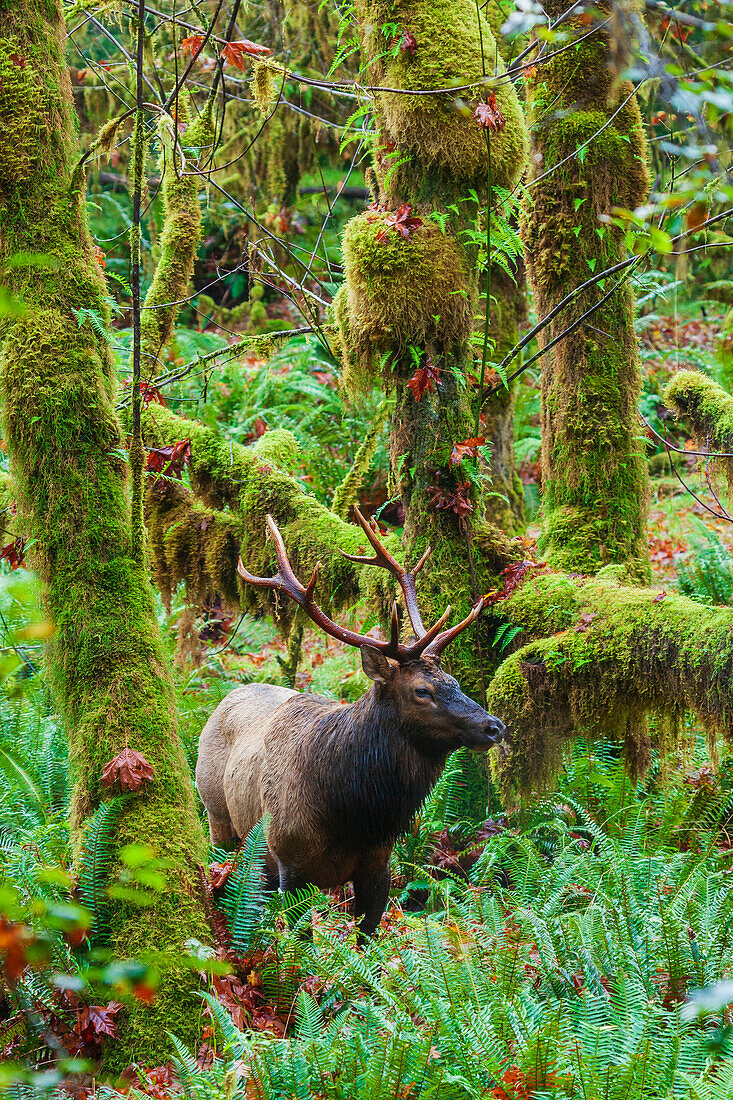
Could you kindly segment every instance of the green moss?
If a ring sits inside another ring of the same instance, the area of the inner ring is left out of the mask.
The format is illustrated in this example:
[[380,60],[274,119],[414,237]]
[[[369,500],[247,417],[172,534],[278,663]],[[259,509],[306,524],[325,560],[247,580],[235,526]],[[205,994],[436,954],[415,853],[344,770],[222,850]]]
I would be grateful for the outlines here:
[[443,234],[437,225],[427,222],[413,231],[407,241],[393,229],[387,229],[383,240],[376,239],[385,228],[385,216],[369,211],[350,220],[344,232],[343,253],[346,282],[335,304],[335,319],[339,325],[342,344],[345,349],[344,382],[349,390],[369,389],[374,385],[376,372],[383,368],[387,378],[409,345],[432,354],[449,355],[455,347],[464,348],[470,331],[475,304],[470,288],[471,279],[464,250],[451,235]]
[[[632,293],[624,283],[590,320],[560,342],[544,361],[542,390],[543,550],[553,565],[591,573],[612,562],[631,561],[640,580],[649,578],[645,530],[649,482],[636,411],[640,379]],[[529,86],[535,125],[524,238],[538,316],[545,316],[570,289],[625,257],[622,231],[599,220],[617,206],[634,208],[645,200],[648,188],[645,144],[639,110],[630,85],[617,79],[610,56],[608,36],[597,34],[541,66]],[[610,288],[607,284],[580,295],[547,329],[544,340],[551,340],[582,315]],[[568,34],[582,34],[582,23],[568,20]],[[588,141],[582,160],[573,154]],[[563,13],[569,5],[555,5]]]
[[[672,379],[666,389],[664,399],[691,425],[700,449],[733,454],[733,397],[714,381],[702,373],[695,371],[680,371]],[[725,471],[729,486],[733,488],[733,459],[720,459],[720,463]]]
[[[439,173],[445,187],[486,189],[488,162],[485,134],[472,117],[473,108],[483,95],[484,67],[481,48],[482,41],[486,72],[500,79],[504,71],[490,26],[482,16],[480,30],[474,0],[358,0],[356,6],[364,52],[369,61],[368,74],[370,82],[379,87],[420,91],[473,84],[472,90],[433,96],[383,92],[377,93],[382,125],[382,146],[392,143],[398,147],[394,157],[385,153],[380,170],[384,177],[393,162],[408,157],[414,162],[403,170],[413,179],[423,176],[426,188],[431,188],[430,174]],[[516,183],[526,159],[527,132],[521,107],[511,81],[497,79],[490,86],[508,123],[502,131],[490,134],[493,184],[510,189]],[[400,32],[413,34],[417,45],[413,55],[392,46],[381,30],[384,25],[396,23]]]
[[680,715],[687,709],[697,714],[712,740],[719,736],[733,740],[733,705],[728,687],[733,667],[733,616],[729,609],[709,608],[672,593],[662,597],[655,589],[628,586],[624,574],[615,567],[594,578],[546,573],[528,582],[494,610],[503,609],[512,623],[522,628],[517,650],[501,664],[489,690],[489,709],[507,723],[512,739],[511,749],[499,765],[505,791],[524,792],[547,785],[561,765],[564,745],[581,731],[592,737],[615,735],[625,750],[631,774],[638,774],[649,764],[651,744],[647,727],[647,716],[654,715],[659,736],[674,737]]
[[[78,157],[71,89],[62,51],[66,38],[61,5],[43,0],[19,0],[0,20],[0,58],[17,51],[25,58],[24,83],[2,82],[3,107],[0,138],[0,284],[29,305],[25,316],[0,318],[0,383],[5,431],[19,506],[18,523],[34,542],[30,561],[46,584],[48,612],[57,628],[47,656],[49,676],[68,733],[74,782],[72,820],[77,850],[87,815],[108,793],[101,785],[102,766],[128,745],[148,757],[156,778],[123,812],[115,843],[148,843],[175,867],[167,891],[145,910],[116,904],[112,916],[112,950],[119,956],[143,955],[155,943],[171,963],[154,1006],[132,1003],[120,1023],[120,1041],[109,1046],[107,1068],[121,1069],[133,1059],[154,1064],[168,1058],[167,1027],[194,1043],[198,1032],[196,978],[172,961],[190,937],[206,938],[203,910],[196,893],[196,865],[205,858],[206,847],[195,807],[188,768],[176,734],[176,719],[167,659],[158,630],[149,579],[133,556],[127,469],[114,402],[115,377],[109,348],[88,325],[80,327],[74,312],[86,307],[106,319],[106,287],[93,250],[73,171]],[[34,102],[43,113],[43,132],[30,137],[34,171],[7,167],[16,155],[28,155],[14,146],[28,106],[25,89],[42,87]],[[44,254],[43,264],[13,259],[20,253]]]

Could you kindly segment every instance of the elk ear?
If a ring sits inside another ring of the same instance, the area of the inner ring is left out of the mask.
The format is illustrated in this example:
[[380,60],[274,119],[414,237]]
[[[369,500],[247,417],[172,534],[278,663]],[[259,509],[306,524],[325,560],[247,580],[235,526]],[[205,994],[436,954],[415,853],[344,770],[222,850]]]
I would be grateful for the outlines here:
[[386,683],[390,680],[394,672],[394,668],[380,651],[373,647],[366,645],[361,647],[361,658],[363,670],[367,677],[377,682]]

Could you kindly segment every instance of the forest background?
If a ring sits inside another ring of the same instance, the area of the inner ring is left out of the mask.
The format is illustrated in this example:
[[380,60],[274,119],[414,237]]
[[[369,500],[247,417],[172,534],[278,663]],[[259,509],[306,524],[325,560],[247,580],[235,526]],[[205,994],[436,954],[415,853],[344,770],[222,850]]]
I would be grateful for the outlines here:
[[[0,302],[3,518],[0,946],[2,1084],[13,1093],[380,1097],[720,1097],[733,1095],[730,860],[733,603],[727,487],[733,449],[733,282],[730,278],[731,6],[727,3],[424,0],[339,3],[60,4],[59,0],[0,0]],[[235,854],[208,851],[191,775],[199,730],[222,697],[241,681],[280,682],[349,702],[366,688],[357,657],[237,580],[237,555],[257,574],[273,572],[264,515],[276,517],[299,576],[321,561],[318,600],[345,621],[379,631],[394,592],[338,553],[363,550],[363,534],[348,518],[357,502],[408,562],[434,547],[418,588],[428,616],[451,604],[458,618],[483,594],[487,609],[450,653],[450,667],[470,693],[508,723],[512,743],[490,766],[458,752],[394,856],[392,903],[376,940],[357,952],[344,895],[312,898],[312,942],[287,925],[283,900],[261,894],[262,828]]]

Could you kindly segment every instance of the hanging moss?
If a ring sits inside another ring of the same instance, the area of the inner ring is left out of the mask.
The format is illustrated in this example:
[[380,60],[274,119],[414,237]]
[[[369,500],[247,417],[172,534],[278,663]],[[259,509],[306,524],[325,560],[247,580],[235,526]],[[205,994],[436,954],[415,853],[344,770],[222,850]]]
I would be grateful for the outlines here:
[[211,157],[215,139],[215,128],[209,104],[194,122],[189,123],[190,108],[182,96],[178,102],[178,137],[180,148],[168,139],[168,131],[162,130],[163,150],[161,161],[163,206],[163,228],[160,240],[160,254],[152,283],[146,296],[141,319],[141,348],[143,377],[154,377],[160,370],[160,354],[170,340],[182,300],[186,297],[201,235],[202,218],[199,197],[201,179],[194,168],[204,165]]
[[506,601],[505,610],[512,623],[523,628],[518,641],[525,644],[502,663],[489,689],[490,709],[507,723],[513,741],[499,768],[506,791],[524,793],[547,785],[561,766],[564,745],[581,730],[592,737],[615,735],[624,748],[632,776],[640,774],[652,759],[647,716],[654,715],[662,748],[672,748],[682,714],[688,710],[696,713],[713,741],[718,735],[733,741],[733,699],[728,687],[733,670],[733,615],[729,609],[705,607],[680,595],[624,584],[629,575],[612,566],[593,578],[548,573],[526,583]]
[[[437,185],[463,191],[470,186],[485,192],[488,175],[488,160],[485,135],[471,115],[481,96],[485,71],[497,78],[490,86],[507,121],[505,129],[490,136],[493,184],[510,189],[517,181],[526,160],[527,131],[519,101],[510,81],[499,79],[505,71],[491,29],[482,15],[479,29],[475,0],[357,0],[356,6],[369,80],[375,86],[418,91],[473,84],[472,90],[446,95],[411,95],[387,92],[377,92],[380,114],[382,147],[394,144],[397,152],[386,154],[381,168],[383,176],[395,162],[406,162],[395,176],[396,182],[404,172],[426,199]],[[414,55],[392,44],[391,31],[386,38],[382,28],[397,23],[398,35],[413,34],[416,44]]]
[[239,543],[236,520],[232,516],[199,506],[181,482],[158,477],[149,486],[146,501],[145,518],[154,566],[153,578],[169,611],[172,594],[181,582],[185,584],[187,603],[201,608],[220,595],[228,608],[237,608],[239,601],[236,572]]
[[363,441],[358,450],[351,469],[345,478],[335,490],[331,506],[331,510],[342,519],[346,519],[351,507],[358,502],[359,492],[373,460],[380,438],[384,431],[389,411],[389,402],[385,399],[379,405]]
[[[147,576],[132,557],[127,468],[113,400],[115,379],[109,346],[87,325],[79,325],[74,311],[91,308],[107,323],[106,285],[94,257],[82,199],[72,173],[78,157],[70,83],[64,60],[66,34],[60,1],[18,0],[0,18],[1,123],[0,128],[0,283],[29,306],[25,316],[0,318],[0,383],[5,429],[23,531],[35,541],[29,557],[47,587],[47,608],[57,630],[48,653],[49,676],[68,733],[74,782],[72,823],[77,849],[87,816],[108,793],[101,785],[102,766],[127,746],[143,753],[153,766],[156,779],[123,810],[114,843],[147,844],[173,867],[165,890],[145,909],[117,901],[111,919],[111,948],[117,957],[146,957],[153,944],[163,969],[162,987],[152,1006],[132,1001],[119,1021],[120,1040],[108,1046],[106,1069],[120,1069],[138,1057],[152,1065],[169,1057],[168,1029],[193,1044],[198,1032],[197,978],[177,963],[189,938],[207,939],[204,915],[196,893],[196,864],[205,859],[206,847],[195,807],[188,767],[177,736],[173,693]],[[5,65],[10,54],[24,58],[22,81],[5,80]],[[20,144],[19,133],[41,111],[43,132],[31,131]]]
[[[206,596],[215,592],[225,598],[227,606],[253,612],[272,611],[275,606],[272,592],[239,583],[235,571],[238,552],[251,573],[271,576],[275,569],[273,545],[267,534],[266,515],[271,514],[282,531],[296,574],[307,580],[318,561],[323,565],[315,596],[324,606],[336,609],[354,603],[359,594],[359,571],[339,553],[340,549],[356,554],[365,544],[360,528],[345,522],[304,491],[288,471],[298,465],[297,444],[289,431],[268,431],[254,444],[245,448],[196,423],[179,418],[163,407],[150,405],[144,415],[144,434],[160,443],[190,438],[192,454],[190,472],[193,490],[205,508],[195,505],[181,486],[148,492],[147,509],[156,580],[165,596],[183,581]],[[277,607],[284,630],[288,629],[296,609],[290,601],[279,601]],[[229,516],[219,513],[223,508],[231,510]]]
[[[369,211],[350,220],[344,232],[343,255],[346,282],[335,305],[335,317],[346,353],[343,380],[349,391],[371,390],[382,369],[387,379],[409,345],[432,354],[449,354],[455,345],[466,347],[475,308],[466,255],[454,237],[443,233],[436,224],[427,222],[413,230],[408,241],[395,231],[386,227],[385,216]],[[382,240],[377,239],[380,232],[386,233]]]
[[[733,454],[733,397],[714,381],[702,373],[695,371],[680,371],[672,379],[665,391],[665,400],[690,424],[701,449]],[[729,486],[733,488],[733,459],[716,460],[725,471]]]
[[[640,379],[632,293],[625,283],[610,300],[573,334],[563,339],[543,362],[542,416],[543,514],[544,523],[542,545],[551,563],[573,570],[596,571],[608,563],[631,561],[641,580],[649,575],[645,531],[648,476],[637,416]],[[623,232],[598,220],[614,207],[634,208],[644,202],[648,191],[645,139],[632,85],[617,78],[606,32],[599,32],[541,66],[529,84],[534,119],[525,242],[538,316],[545,316],[568,291],[624,257]],[[610,288],[608,284],[583,294],[546,329],[543,340],[550,340],[585,312]],[[583,35],[582,14],[566,22],[568,36]],[[553,18],[570,9],[570,0],[553,0]],[[610,9],[607,2],[598,5],[603,13]]]

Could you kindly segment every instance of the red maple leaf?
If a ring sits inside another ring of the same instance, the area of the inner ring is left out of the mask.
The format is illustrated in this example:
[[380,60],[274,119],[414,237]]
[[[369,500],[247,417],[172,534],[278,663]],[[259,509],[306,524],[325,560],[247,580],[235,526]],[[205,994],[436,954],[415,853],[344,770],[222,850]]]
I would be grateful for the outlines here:
[[408,54],[411,58],[414,57],[417,49],[417,41],[413,33],[409,31],[405,31],[402,36],[400,44],[400,49],[403,53]]
[[92,247],[94,256],[97,261],[102,267],[106,267],[106,256],[102,249],[95,243]]
[[651,602],[662,602],[666,598],[667,594],[666,590],[663,590],[653,597]]
[[24,564],[24,553],[26,542],[24,538],[20,537],[0,549],[0,560],[6,560],[10,566],[11,570],[15,570]]
[[490,606],[498,601],[506,598],[530,577],[531,570],[545,568],[546,562],[539,563],[526,559],[519,562],[514,563],[504,569],[501,574],[504,586],[502,590],[489,592],[484,597],[484,606]]
[[473,116],[481,128],[498,132],[502,131],[506,125],[506,119],[497,103],[495,92],[490,92],[487,102],[479,103],[474,112]]
[[187,53],[195,58],[201,50],[204,41],[203,36],[194,34],[182,40],[180,48],[183,53]]
[[122,1003],[113,1001],[104,1006],[84,1005],[81,1010],[73,1029],[86,1043],[96,1043],[105,1038],[117,1038],[117,1031],[115,1018],[123,1007]]
[[598,612],[583,612],[580,617],[578,622],[575,627],[575,632],[580,633],[586,633],[592,623],[598,615]]
[[141,380],[140,385],[140,391],[145,408],[152,403],[155,403],[165,407],[165,400],[159,389],[152,384]]
[[478,436],[459,442],[454,443],[453,449],[450,458],[451,465],[457,465],[466,457],[478,457],[478,448],[485,445],[486,441],[485,436]]
[[142,784],[154,778],[154,771],[147,759],[140,753],[127,747],[104,766],[101,777],[102,784],[109,787],[118,779],[122,790],[137,791],[141,788]]
[[408,241],[413,230],[423,225],[423,220],[416,216],[412,216],[412,205],[404,202],[396,211],[388,213],[385,217],[385,223],[376,236],[378,243],[385,239],[389,230],[393,229]]
[[235,865],[234,860],[228,860],[225,862],[215,862],[210,865],[210,884],[212,890],[220,889],[227,881],[234,869]]
[[14,66],[23,69],[27,62],[26,56],[19,55],[18,53],[14,53],[10,55],[10,60]]
[[148,472],[163,474],[180,478],[184,467],[191,460],[191,447],[190,440],[181,440],[172,445],[160,448],[153,448],[149,451],[144,469]]
[[440,380],[440,370],[434,363],[431,356],[427,356],[424,364],[416,370],[412,377],[408,380],[407,384],[413,394],[415,401],[419,401],[424,393],[433,393],[436,385]]
[[271,50],[265,46],[257,44],[249,40],[245,39],[239,42],[227,43],[222,50],[222,56],[225,60],[234,65],[242,71],[245,71],[246,57],[259,57],[271,55]]

